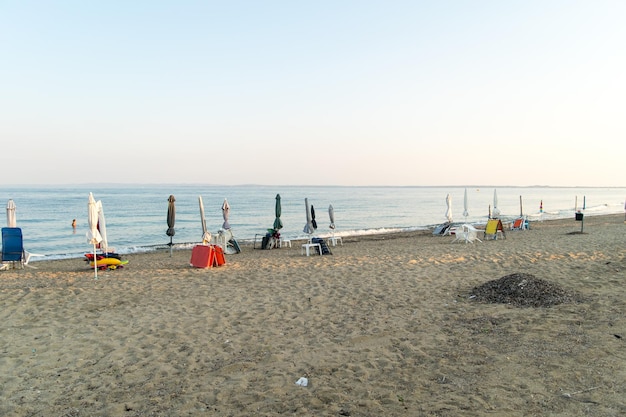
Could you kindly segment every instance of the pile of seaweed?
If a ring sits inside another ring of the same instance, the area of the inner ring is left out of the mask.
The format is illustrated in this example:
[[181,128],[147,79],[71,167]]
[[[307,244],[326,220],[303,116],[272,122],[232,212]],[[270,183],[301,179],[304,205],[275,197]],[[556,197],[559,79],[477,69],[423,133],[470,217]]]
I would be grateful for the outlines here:
[[576,293],[566,291],[560,287],[547,281],[537,278],[534,275],[522,273],[514,273],[478,286],[474,287],[471,292],[472,298],[478,301],[486,303],[492,303],[511,304],[520,307],[548,307],[564,303],[573,303],[581,301],[580,297]]

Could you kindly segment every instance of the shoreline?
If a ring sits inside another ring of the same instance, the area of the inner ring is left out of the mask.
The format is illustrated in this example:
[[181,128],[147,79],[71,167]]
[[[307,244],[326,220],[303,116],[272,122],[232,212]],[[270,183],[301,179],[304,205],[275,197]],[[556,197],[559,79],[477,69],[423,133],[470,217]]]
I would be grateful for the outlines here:
[[[617,415],[626,411],[624,377],[626,327],[624,215],[585,217],[585,234],[579,234],[581,224],[572,218],[532,223],[530,231],[506,231],[506,238],[473,243],[453,243],[453,236],[433,236],[430,230],[344,237],[343,246],[331,247],[333,255],[305,257],[294,240],[292,248],[261,250],[244,245],[240,254],[226,256],[227,263],[220,268],[196,269],[189,266],[191,249],[155,252],[124,255],[129,262],[126,268],[98,273],[98,280],[82,259],[44,260],[27,269],[0,271],[0,310],[3,388],[0,392],[0,413],[7,415],[208,415],[431,416],[523,416],[530,415],[581,416]],[[582,301],[539,308],[477,302],[470,298],[474,287],[513,273],[529,274],[580,295]],[[300,377],[308,378],[308,387],[295,385]]]
[[[387,241],[401,238],[422,237],[432,237],[437,244],[440,238],[445,243],[454,240],[454,236],[432,236],[432,228],[407,231],[403,230],[367,234],[343,235],[342,240],[344,244],[372,241]],[[553,219],[549,220],[531,222],[531,230],[525,231],[509,231],[508,223],[504,223],[506,233],[527,233],[535,230],[566,227],[571,227],[570,234],[579,234],[581,223],[572,219]],[[249,251],[272,253],[276,251],[288,252],[300,250],[298,245],[305,243],[307,239],[292,239],[292,248],[275,249],[267,251],[259,248],[253,249],[255,245],[254,241],[243,240],[238,242],[243,251],[239,254],[227,255],[227,259],[235,260]],[[165,260],[169,255],[169,247],[166,243],[153,246],[153,250],[142,252],[137,252],[122,254],[122,258],[130,261],[144,258],[154,259]],[[45,260],[32,258],[30,264],[36,267],[27,269],[42,269],[41,265],[49,263],[53,264],[79,261],[84,262],[84,256],[69,258]],[[609,214],[607,215],[589,216],[584,218],[587,225],[591,225],[590,219],[595,219],[594,223],[614,222],[619,224],[620,214]],[[175,259],[180,259],[182,253],[190,257],[193,246],[201,244],[199,242],[189,242],[175,245],[185,245],[184,248],[174,248],[173,253]],[[477,231],[482,235],[484,227]],[[586,230],[583,234],[590,233]],[[131,267],[132,263],[128,262]]]
[[[419,226],[394,230],[377,231],[369,233],[351,233],[344,231],[336,234],[346,240],[357,241],[361,239],[383,239],[387,236],[397,235],[412,234],[418,235],[423,234],[427,235],[431,234],[435,227],[442,223],[425,226]],[[142,250],[129,252],[121,251],[118,253],[123,256],[131,256],[159,252],[165,250],[169,251],[169,243],[160,243],[158,244],[142,246]],[[85,245],[86,250],[82,254],[64,255],[48,255],[51,259],[42,259],[36,256],[31,259],[31,264],[36,264],[44,262],[74,259],[83,259],[85,253],[92,253],[88,247],[90,245]],[[175,242],[173,251],[190,250],[194,246],[200,244],[200,242]],[[531,220],[531,225],[553,222],[560,222],[569,223],[570,219],[558,218],[560,219]],[[240,239],[235,236],[240,247],[254,246],[255,242],[255,238],[244,238]],[[318,229],[315,235],[321,237],[326,240],[330,237],[330,232],[324,229]],[[620,216],[620,214],[612,213],[614,214],[600,214],[586,215],[585,220],[595,217],[603,217]],[[512,222],[513,217],[510,216],[502,218],[505,229],[508,230],[509,226]],[[480,230],[484,229],[486,222],[480,223],[469,223],[476,227]],[[308,239],[304,237],[289,238],[293,242],[303,242]],[[465,222],[460,221],[453,221],[452,225],[460,225]],[[217,236],[217,231],[213,236]]]

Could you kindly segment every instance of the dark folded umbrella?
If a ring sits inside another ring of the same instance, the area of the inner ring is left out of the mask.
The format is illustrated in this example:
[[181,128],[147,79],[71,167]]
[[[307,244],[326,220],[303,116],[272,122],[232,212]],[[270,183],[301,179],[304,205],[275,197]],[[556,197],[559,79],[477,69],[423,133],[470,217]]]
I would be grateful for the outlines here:
[[170,256],[172,256],[173,237],[175,234],[175,228],[174,230],[175,222],[175,197],[171,194],[168,199],[167,223],[168,227],[167,232],[166,230],[166,235],[170,237],[170,241],[169,245],[170,247]]
[[283,224],[280,218],[281,214],[281,199],[280,194],[277,194],[275,198],[276,198],[275,211],[275,215],[276,217],[273,226],[274,230],[280,230],[283,226]]
[[311,207],[311,222],[314,229],[317,229],[317,225],[316,221],[315,210],[312,204]]
[[168,227],[166,235],[171,237],[175,235],[175,228],[174,230],[175,222],[175,197],[171,194],[168,199],[167,223]]

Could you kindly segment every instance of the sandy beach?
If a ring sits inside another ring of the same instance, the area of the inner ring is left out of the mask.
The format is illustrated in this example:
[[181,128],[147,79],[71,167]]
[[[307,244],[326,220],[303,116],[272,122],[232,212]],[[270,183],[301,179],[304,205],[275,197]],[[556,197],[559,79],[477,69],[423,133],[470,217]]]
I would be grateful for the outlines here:
[[[291,248],[260,250],[245,245],[241,254],[227,256],[227,265],[209,270],[189,267],[190,249],[123,256],[130,262],[125,268],[95,274],[82,259],[34,262],[31,269],[0,271],[0,379],[0,414],[6,416],[273,416],[626,416],[626,226],[623,215],[585,217],[584,234],[575,219],[532,223],[529,231],[506,231],[506,238],[468,244],[423,232],[348,238],[328,256],[302,256],[298,242]],[[515,273],[529,274],[576,295],[577,301],[546,307],[520,307],[510,304],[480,302],[471,294],[475,286]],[[306,387],[295,384],[302,377],[308,378]]]

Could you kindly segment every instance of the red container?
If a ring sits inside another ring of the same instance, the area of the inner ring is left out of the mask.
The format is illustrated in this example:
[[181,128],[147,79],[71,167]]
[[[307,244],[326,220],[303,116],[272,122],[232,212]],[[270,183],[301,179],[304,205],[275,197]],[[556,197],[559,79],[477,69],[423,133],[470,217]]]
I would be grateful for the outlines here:
[[221,266],[225,264],[226,262],[224,252],[221,246],[216,245],[212,245],[214,249],[215,256],[216,266]]
[[214,246],[210,245],[197,245],[193,247],[192,252],[190,264],[194,267],[199,268],[208,268],[213,266],[217,264],[216,260],[216,256]]

